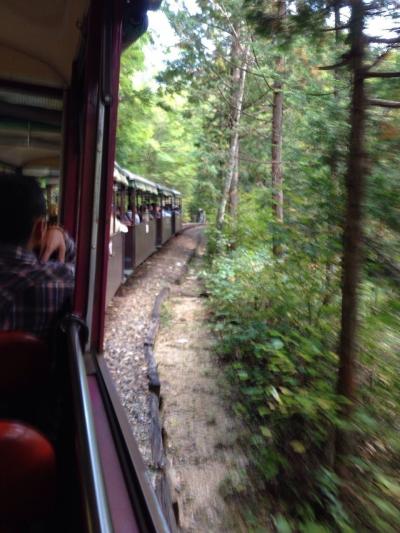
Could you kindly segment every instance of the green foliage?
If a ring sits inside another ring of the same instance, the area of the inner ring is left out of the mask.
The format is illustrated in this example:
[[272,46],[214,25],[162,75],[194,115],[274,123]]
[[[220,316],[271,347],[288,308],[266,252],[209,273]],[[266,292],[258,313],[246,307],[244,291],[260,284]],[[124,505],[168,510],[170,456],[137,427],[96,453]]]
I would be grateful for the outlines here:
[[118,119],[116,156],[119,163],[133,172],[152,180],[180,190],[185,197],[184,204],[185,210],[190,203],[198,166],[198,158],[195,137],[198,126],[198,117],[192,115],[188,109],[187,96],[166,94],[146,82],[141,81],[139,74],[145,70],[144,51],[147,41],[143,39],[125,52],[122,58],[120,84],[120,101]]
[[[268,496],[275,531],[308,533],[330,531],[399,531],[400,527],[399,461],[400,359],[398,288],[400,268],[399,226],[400,216],[399,164],[400,134],[397,110],[374,108],[369,113],[366,141],[369,173],[365,206],[366,263],[360,288],[358,384],[357,406],[352,420],[344,422],[337,414],[345,402],[335,394],[338,363],[336,353],[340,323],[341,240],[344,205],[344,180],[348,148],[349,73],[346,69],[324,70],[319,67],[333,65],[347,56],[346,30],[337,37],[328,29],[335,4],[319,1],[289,3],[286,20],[276,19],[276,4],[262,0],[243,2],[227,0],[223,3],[198,0],[195,12],[174,9],[174,1],[164,7],[179,39],[180,56],[159,75],[158,88],[137,82],[136,73],[145,67],[142,45],[128,51],[123,59],[117,154],[120,163],[138,173],[183,190],[189,216],[194,219],[200,207],[205,210],[209,223],[215,217],[226,172],[231,123],[232,34],[239,30],[243,47],[251,45],[240,129],[238,217],[228,216],[222,233],[209,224],[208,233],[209,268],[205,276],[220,354],[235,390],[234,411],[244,420],[247,429],[241,440],[248,446],[250,463],[249,477],[232,475],[220,489],[226,497],[245,493],[247,481]],[[278,80],[283,83],[284,101],[283,161],[284,185],[284,223],[275,223],[271,203],[271,145],[272,85]],[[339,427],[353,431],[355,447],[348,463],[350,479],[339,479],[333,469],[335,430]],[[367,81],[369,95],[390,100],[400,99],[399,80],[372,79]],[[392,49],[374,69],[400,71],[400,51]],[[373,64],[383,47],[371,45],[367,60]],[[285,72],[275,72],[275,56],[284,56]],[[272,257],[272,235],[283,255]],[[251,528],[258,530],[255,517],[251,516]]]
[[[210,308],[214,310],[215,332],[220,338],[219,353],[227,365],[227,371],[237,393],[233,409],[247,422],[249,434],[242,437],[250,443],[248,451],[255,477],[283,503],[294,506],[292,516],[302,521],[306,506],[314,505],[310,518],[316,521],[317,509],[323,505],[325,497],[320,488],[321,464],[327,463],[326,446],[337,420],[338,399],[335,394],[336,368],[337,361],[333,352],[337,325],[337,300],[334,296],[336,286],[327,288],[326,270],[297,255],[278,262],[272,258],[267,246],[252,251],[239,247],[228,256],[216,258],[206,278],[206,284],[210,293]],[[328,293],[334,299],[329,306],[322,306],[320,295]]]
[[339,531],[359,531],[367,527],[377,531],[396,531],[400,524],[400,514],[397,509],[400,495],[398,471],[392,469],[400,460],[397,430],[400,387],[398,378],[400,369],[399,303],[384,286],[379,289],[370,284],[363,288],[363,322],[360,396],[362,400],[352,423],[359,446],[359,456],[351,459],[354,479],[349,481],[345,487],[351,497],[345,508],[339,498],[339,481],[332,471],[332,438],[335,428],[344,424],[338,416],[340,401],[335,392],[337,360],[335,350],[338,328],[339,307],[337,275],[329,279],[325,268],[298,253],[290,254],[278,262],[271,256],[270,247],[260,246],[251,250],[240,246],[227,255],[216,257],[204,277],[210,296],[210,307],[213,311],[215,333],[220,340],[218,353],[225,363],[235,394],[233,409],[246,423],[248,433],[241,436],[246,444],[252,468],[249,475],[260,481],[285,514],[276,517],[276,529],[288,527],[293,531],[330,531],[332,522]]
[[[241,194],[238,221],[230,221],[221,235],[210,227],[208,234],[210,268],[204,275],[214,320],[215,333],[220,340],[218,353],[223,361],[235,392],[233,410],[246,422],[247,432],[242,436],[252,467],[249,472],[251,483],[260,484],[283,514],[277,517],[276,528],[290,527],[292,531],[330,531],[333,523],[335,531],[355,531],[371,528],[375,531],[396,531],[400,524],[400,516],[397,512],[399,478],[394,466],[400,459],[396,427],[398,423],[400,351],[398,291],[394,294],[391,285],[375,278],[363,284],[361,314],[363,327],[360,342],[360,405],[350,426],[356,438],[358,455],[349,459],[354,478],[343,487],[332,470],[334,432],[344,424],[337,414],[342,401],[336,394],[337,359],[335,353],[339,328],[340,306],[339,290],[340,276],[337,225],[320,217],[315,228],[312,198],[314,194],[324,195],[324,189],[313,189],[312,179],[329,184],[318,167],[307,171],[310,185],[307,198],[294,192],[289,196],[292,208],[286,222],[280,229],[285,246],[285,254],[278,260],[271,255],[271,236],[274,232],[268,192],[263,187]],[[318,206],[320,213],[332,212],[332,205]],[[330,194],[337,206],[341,197],[325,189],[325,195]],[[347,496],[343,504],[343,491]]]

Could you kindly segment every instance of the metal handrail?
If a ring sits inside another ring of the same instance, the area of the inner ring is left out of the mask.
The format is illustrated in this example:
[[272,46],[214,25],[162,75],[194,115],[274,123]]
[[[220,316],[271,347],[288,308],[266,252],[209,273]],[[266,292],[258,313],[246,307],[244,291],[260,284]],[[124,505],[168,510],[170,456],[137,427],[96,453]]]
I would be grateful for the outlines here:
[[81,480],[84,503],[84,512],[87,531],[91,533],[113,533],[113,528],[109,510],[100,457],[97,444],[93,416],[84,360],[79,335],[82,322],[77,318],[70,316],[64,323],[64,328],[67,334],[70,351],[69,363],[74,411],[77,431],[77,443],[79,455]]

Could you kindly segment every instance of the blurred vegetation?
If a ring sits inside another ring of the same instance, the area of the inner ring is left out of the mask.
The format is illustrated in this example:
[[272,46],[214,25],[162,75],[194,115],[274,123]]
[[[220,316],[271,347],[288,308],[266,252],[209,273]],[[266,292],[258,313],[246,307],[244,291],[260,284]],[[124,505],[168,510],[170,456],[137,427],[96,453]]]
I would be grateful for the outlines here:
[[122,57],[121,66],[116,155],[118,163],[132,172],[158,183],[180,190],[185,199],[183,203],[185,217],[189,216],[192,195],[194,190],[199,162],[195,140],[198,117],[192,115],[185,95],[165,95],[147,80],[141,79],[140,74],[146,71],[144,47],[148,45],[149,38],[145,36],[140,41],[125,52]]
[[[253,495],[264,516],[267,509],[273,524],[260,523],[257,509],[245,516],[250,531],[275,530],[282,533],[364,532],[400,532],[400,301],[400,179],[400,130],[398,109],[373,107],[369,108],[365,148],[368,173],[364,212],[364,264],[359,286],[357,394],[351,420],[344,420],[340,413],[346,400],[336,395],[341,307],[342,239],[345,198],[344,182],[348,153],[350,90],[351,76],[347,70],[320,69],[345,59],[348,33],[328,31],[335,3],[303,2],[291,11],[283,27],[269,12],[273,3],[260,0],[244,3],[250,11],[246,19],[242,1],[209,2],[198,0],[196,11],[167,1],[164,8],[179,39],[180,56],[160,73],[156,88],[135,83],[134,73],[144,69],[143,44],[127,52],[123,60],[117,155],[120,163],[137,173],[183,190],[186,215],[194,220],[199,208],[205,209],[209,223],[207,267],[203,273],[218,344],[218,355],[232,383],[232,407],[245,426],[241,440],[250,460],[248,472],[241,472],[240,483],[229,479],[222,489],[225,496],[241,502],[244,494]],[[238,27],[242,43],[251,50],[240,125],[239,178],[239,200],[237,217],[228,213],[222,232],[213,227],[228,161],[232,83],[231,41]],[[277,223],[273,215],[271,188],[271,145],[272,85],[281,76],[284,81],[283,166],[284,223]],[[348,475],[340,479],[334,465],[336,429],[345,429],[352,435],[353,449],[347,460]],[[368,79],[366,90],[376,98],[400,101],[400,79]],[[400,71],[399,48],[385,53],[376,70]],[[367,50],[371,61],[384,51],[384,46],[371,44]],[[284,54],[285,74],[275,72],[275,57]],[[273,255],[273,240],[279,242],[281,254]],[[381,10],[390,10],[390,2],[379,2]]]
[[[233,411],[245,421],[245,431],[242,436],[243,445],[248,451],[251,467],[247,473],[248,491],[255,487],[269,495],[269,509],[275,517],[277,531],[397,531],[400,524],[400,483],[399,474],[400,448],[398,439],[400,388],[398,377],[400,369],[400,309],[398,289],[382,277],[370,279],[366,272],[362,288],[362,330],[359,342],[359,397],[351,428],[357,443],[355,454],[349,458],[352,477],[343,486],[332,469],[334,428],[344,423],[337,414],[341,399],[336,395],[337,363],[336,351],[340,312],[340,269],[337,263],[328,271],[324,252],[320,257],[314,243],[296,235],[288,242],[286,256],[278,261],[272,256],[271,247],[264,235],[266,223],[254,210],[245,209],[263,196],[258,191],[243,199],[244,212],[239,214],[238,227],[242,229],[233,236],[225,233],[226,254],[212,257],[210,265],[202,274],[208,290],[218,344],[218,353],[230,378],[234,392]],[[215,231],[210,231],[209,239],[210,253],[214,251]]]

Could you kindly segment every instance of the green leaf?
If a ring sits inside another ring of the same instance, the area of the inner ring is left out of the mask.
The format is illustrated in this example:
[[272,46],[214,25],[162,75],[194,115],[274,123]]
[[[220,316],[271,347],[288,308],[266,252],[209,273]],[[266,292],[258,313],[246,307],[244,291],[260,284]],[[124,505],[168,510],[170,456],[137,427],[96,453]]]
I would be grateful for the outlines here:
[[387,492],[398,498],[400,498],[400,485],[396,482],[381,474],[377,474],[375,477],[379,485],[381,485],[384,489]]
[[323,525],[315,522],[308,522],[299,526],[301,527],[299,528],[301,533],[330,533],[331,531],[330,529]]
[[284,343],[280,339],[276,338],[273,338],[270,342],[271,346],[276,350],[279,350],[283,348],[284,347]]
[[290,445],[295,452],[300,454],[304,454],[306,451],[306,449],[303,443],[297,440],[292,440],[290,443]]
[[274,399],[279,403],[282,403],[280,396],[277,390],[274,386],[272,386],[268,388],[269,395],[270,393]]
[[272,437],[272,433],[270,429],[266,426],[260,426],[260,430],[262,434],[265,437],[270,438]]
[[237,372],[237,374],[240,380],[244,381],[248,379],[249,379],[249,375],[248,375],[247,371],[243,370],[241,370]]
[[261,406],[257,409],[260,416],[266,416],[270,412],[268,408],[264,406]]
[[275,525],[276,528],[278,533],[292,533],[292,528],[289,522],[284,516],[280,514],[273,518]]

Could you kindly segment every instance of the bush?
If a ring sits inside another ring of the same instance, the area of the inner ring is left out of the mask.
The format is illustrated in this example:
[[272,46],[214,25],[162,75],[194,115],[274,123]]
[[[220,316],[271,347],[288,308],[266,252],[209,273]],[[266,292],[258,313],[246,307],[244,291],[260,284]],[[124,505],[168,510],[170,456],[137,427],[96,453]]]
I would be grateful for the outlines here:
[[[287,517],[288,531],[363,531],[398,531],[400,526],[400,514],[396,507],[400,498],[397,467],[400,449],[398,442],[398,415],[400,403],[399,364],[399,300],[385,287],[376,295],[377,286],[365,282],[362,292],[362,310],[363,320],[360,363],[360,400],[351,424],[357,444],[357,456],[350,458],[350,469],[354,478],[345,483],[339,481],[333,471],[333,446],[335,428],[344,424],[338,417],[341,399],[335,393],[338,363],[335,352],[339,327],[340,307],[338,269],[335,265],[326,266],[305,254],[301,242],[296,249],[292,254],[278,259],[272,257],[267,246],[250,249],[241,246],[212,260],[211,268],[204,275],[214,322],[214,330],[219,340],[217,353],[224,362],[235,393],[233,409],[243,420],[246,428],[243,440],[247,447],[251,466],[249,481],[268,493],[277,512],[277,524],[283,524]],[[223,235],[225,247],[231,241]]]
[[333,352],[336,330],[337,298],[329,305],[322,305],[320,295],[326,293],[326,272],[316,265],[295,259],[296,265],[290,260],[274,261],[265,247],[253,252],[239,247],[229,256],[215,259],[212,269],[206,277],[206,284],[210,294],[210,306],[214,310],[215,330],[220,339],[219,354],[227,364],[227,370],[237,393],[233,409],[245,419],[250,435],[250,454],[255,476],[278,497],[292,503],[322,497],[318,491],[320,470],[317,466],[328,461],[326,443],[336,422],[338,402],[334,391],[336,375],[336,357]]

